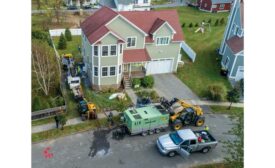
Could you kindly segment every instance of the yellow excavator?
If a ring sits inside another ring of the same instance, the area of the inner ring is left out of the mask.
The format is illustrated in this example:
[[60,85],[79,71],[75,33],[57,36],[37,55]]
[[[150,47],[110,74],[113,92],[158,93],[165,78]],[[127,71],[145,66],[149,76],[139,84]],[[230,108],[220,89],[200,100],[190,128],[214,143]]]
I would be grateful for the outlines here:
[[173,129],[178,130],[182,128],[184,126],[188,125],[203,126],[205,121],[205,117],[203,115],[203,111],[201,107],[193,105],[187,103],[183,100],[178,100],[180,99],[175,98],[170,101],[164,98],[162,98],[160,99],[161,105],[162,105],[169,111],[170,115],[170,122],[173,128]]

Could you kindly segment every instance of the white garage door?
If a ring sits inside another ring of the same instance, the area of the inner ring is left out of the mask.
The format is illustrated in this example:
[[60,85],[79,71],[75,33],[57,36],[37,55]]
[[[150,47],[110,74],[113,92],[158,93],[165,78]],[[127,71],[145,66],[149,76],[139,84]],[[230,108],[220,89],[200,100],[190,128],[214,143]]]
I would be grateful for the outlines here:
[[173,60],[171,59],[163,59],[161,60],[154,60],[148,63],[147,66],[147,74],[156,74],[167,73],[171,73],[172,71]]
[[244,74],[244,70],[243,66],[239,66],[236,74],[235,81],[238,81],[242,79]]

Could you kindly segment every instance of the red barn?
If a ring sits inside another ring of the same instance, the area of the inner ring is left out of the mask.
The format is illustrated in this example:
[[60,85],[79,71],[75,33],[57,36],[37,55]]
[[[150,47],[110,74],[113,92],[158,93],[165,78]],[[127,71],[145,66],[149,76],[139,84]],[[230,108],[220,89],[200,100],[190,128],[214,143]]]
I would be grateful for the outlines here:
[[230,11],[231,5],[233,1],[234,0],[198,0],[197,3],[199,9],[203,11],[214,12],[225,12]]

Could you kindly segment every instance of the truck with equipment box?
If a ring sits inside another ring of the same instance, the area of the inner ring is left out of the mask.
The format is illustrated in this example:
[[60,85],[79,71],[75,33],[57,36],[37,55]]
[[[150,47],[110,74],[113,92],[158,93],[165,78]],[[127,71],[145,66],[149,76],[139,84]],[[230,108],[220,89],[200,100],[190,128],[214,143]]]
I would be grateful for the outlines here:
[[148,106],[139,108],[130,108],[124,111],[123,114],[122,119],[123,123],[117,131],[116,129],[113,133],[114,138],[118,139],[120,135],[121,136],[125,136],[120,134],[125,134],[127,133],[131,135],[135,135],[140,134],[143,136],[145,136],[149,134],[159,133],[161,131],[165,130],[169,125],[169,114],[167,110],[165,109],[160,105],[152,105]]

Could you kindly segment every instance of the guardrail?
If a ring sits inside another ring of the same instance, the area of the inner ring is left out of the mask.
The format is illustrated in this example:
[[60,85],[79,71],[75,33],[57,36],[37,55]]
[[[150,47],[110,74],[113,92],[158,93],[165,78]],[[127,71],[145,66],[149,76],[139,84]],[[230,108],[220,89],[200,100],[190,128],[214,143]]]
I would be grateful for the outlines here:
[[33,112],[32,113],[32,120],[35,120],[47,118],[51,117],[57,114],[58,113],[62,112],[66,110],[66,106],[64,105],[65,106],[61,106],[53,108],[46,109]]

